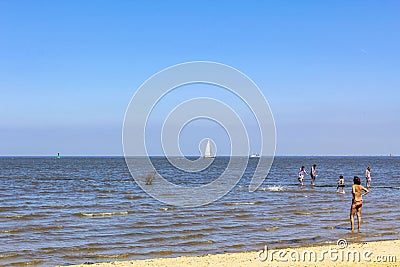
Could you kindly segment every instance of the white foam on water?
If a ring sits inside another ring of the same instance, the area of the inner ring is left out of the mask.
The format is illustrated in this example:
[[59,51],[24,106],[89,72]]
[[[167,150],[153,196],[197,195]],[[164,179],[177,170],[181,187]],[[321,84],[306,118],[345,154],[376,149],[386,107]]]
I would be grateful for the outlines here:
[[102,217],[117,216],[126,215],[129,213],[126,211],[124,212],[108,212],[92,213],[81,213],[81,216],[90,217]]
[[280,185],[275,185],[273,186],[269,186],[265,189],[268,191],[275,191],[273,192],[281,191],[285,191],[285,190],[284,186]]

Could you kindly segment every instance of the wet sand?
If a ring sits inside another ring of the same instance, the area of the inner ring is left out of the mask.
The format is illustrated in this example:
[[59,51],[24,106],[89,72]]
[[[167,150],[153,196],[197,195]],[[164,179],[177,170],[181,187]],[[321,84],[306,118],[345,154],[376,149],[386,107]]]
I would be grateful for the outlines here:
[[145,267],[178,266],[176,267],[193,266],[215,266],[220,267],[243,266],[322,266],[326,267],[331,266],[400,266],[400,240],[392,240],[390,241],[366,242],[362,243],[342,244],[336,244],[325,246],[305,247],[281,249],[271,249],[249,252],[220,254],[199,256],[185,256],[174,258],[161,258],[141,260],[102,263],[74,265],[72,266],[88,267],[86,266],[101,267],[116,266]]

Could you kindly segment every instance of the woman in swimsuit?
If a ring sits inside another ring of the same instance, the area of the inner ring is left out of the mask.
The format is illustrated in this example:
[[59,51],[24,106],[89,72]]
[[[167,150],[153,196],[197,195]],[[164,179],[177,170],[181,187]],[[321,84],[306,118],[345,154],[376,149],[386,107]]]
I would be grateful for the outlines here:
[[[369,193],[369,190],[362,186],[361,183],[360,178],[356,176],[353,178],[354,184],[352,187],[352,195],[353,195],[351,208],[350,212],[351,230],[354,231],[354,216],[357,211],[358,227],[358,231],[360,231],[361,220],[362,200],[362,196],[363,196]],[[364,189],[365,193],[363,195],[363,191]]]

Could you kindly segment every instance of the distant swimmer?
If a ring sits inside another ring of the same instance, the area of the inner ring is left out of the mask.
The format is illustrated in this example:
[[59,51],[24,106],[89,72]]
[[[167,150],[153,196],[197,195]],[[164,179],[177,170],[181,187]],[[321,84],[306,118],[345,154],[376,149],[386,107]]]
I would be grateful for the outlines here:
[[[361,219],[361,214],[362,206],[363,202],[362,197],[369,193],[369,190],[361,185],[360,177],[354,176],[354,184],[352,187],[352,201],[350,213],[351,229],[353,232],[354,230],[354,216],[357,211],[358,229],[358,231],[360,231]],[[362,192],[365,191],[365,193]]]
[[310,171],[311,180],[311,184],[314,185],[315,185],[315,180],[317,176],[316,170],[317,164],[313,164]]
[[304,184],[304,175],[307,175],[307,172],[305,170],[305,166],[302,166],[299,171],[298,174],[298,179],[301,185],[303,186]]
[[366,187],[369,188],[370,188],[371,184],[371,167],[367,167],[366,172],[365,170],[366,182]]
[[344,194],[345,192],[344,187],[345,189],[345,184],[344,177],[341,175],[340,175],[337,186],[337,191],[336,189],[337,194],[339,192],[339,188],[342,188],[342,192],[340,192]]

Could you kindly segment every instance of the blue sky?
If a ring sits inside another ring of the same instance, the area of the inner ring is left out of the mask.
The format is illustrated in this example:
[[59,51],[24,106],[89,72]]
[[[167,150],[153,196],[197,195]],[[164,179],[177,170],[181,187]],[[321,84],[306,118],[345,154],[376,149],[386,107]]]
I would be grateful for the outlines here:
[[[136,89],[153,74],[169,66],[184,62],[197,60],[214,61],[229,65],[245,73],[260,87],[271,107],[277,127],[277,155],[375,155],[400,154],[400,90],[400,16],[400,1],[276,1],[21,1],[1,0],[0,5],[0,155],[53,155],[60,151],[63,155],[122,155],[121,131],[125,110]],[[192,147],[190,140],[183,143],[185,153],[192,154],[197,151],[197,144]],[[209,129],[204,128],[192,131],[207,136]],[[194,88],[188,97],[198,94]],[[219,151],[227,150],[224,143]]]

